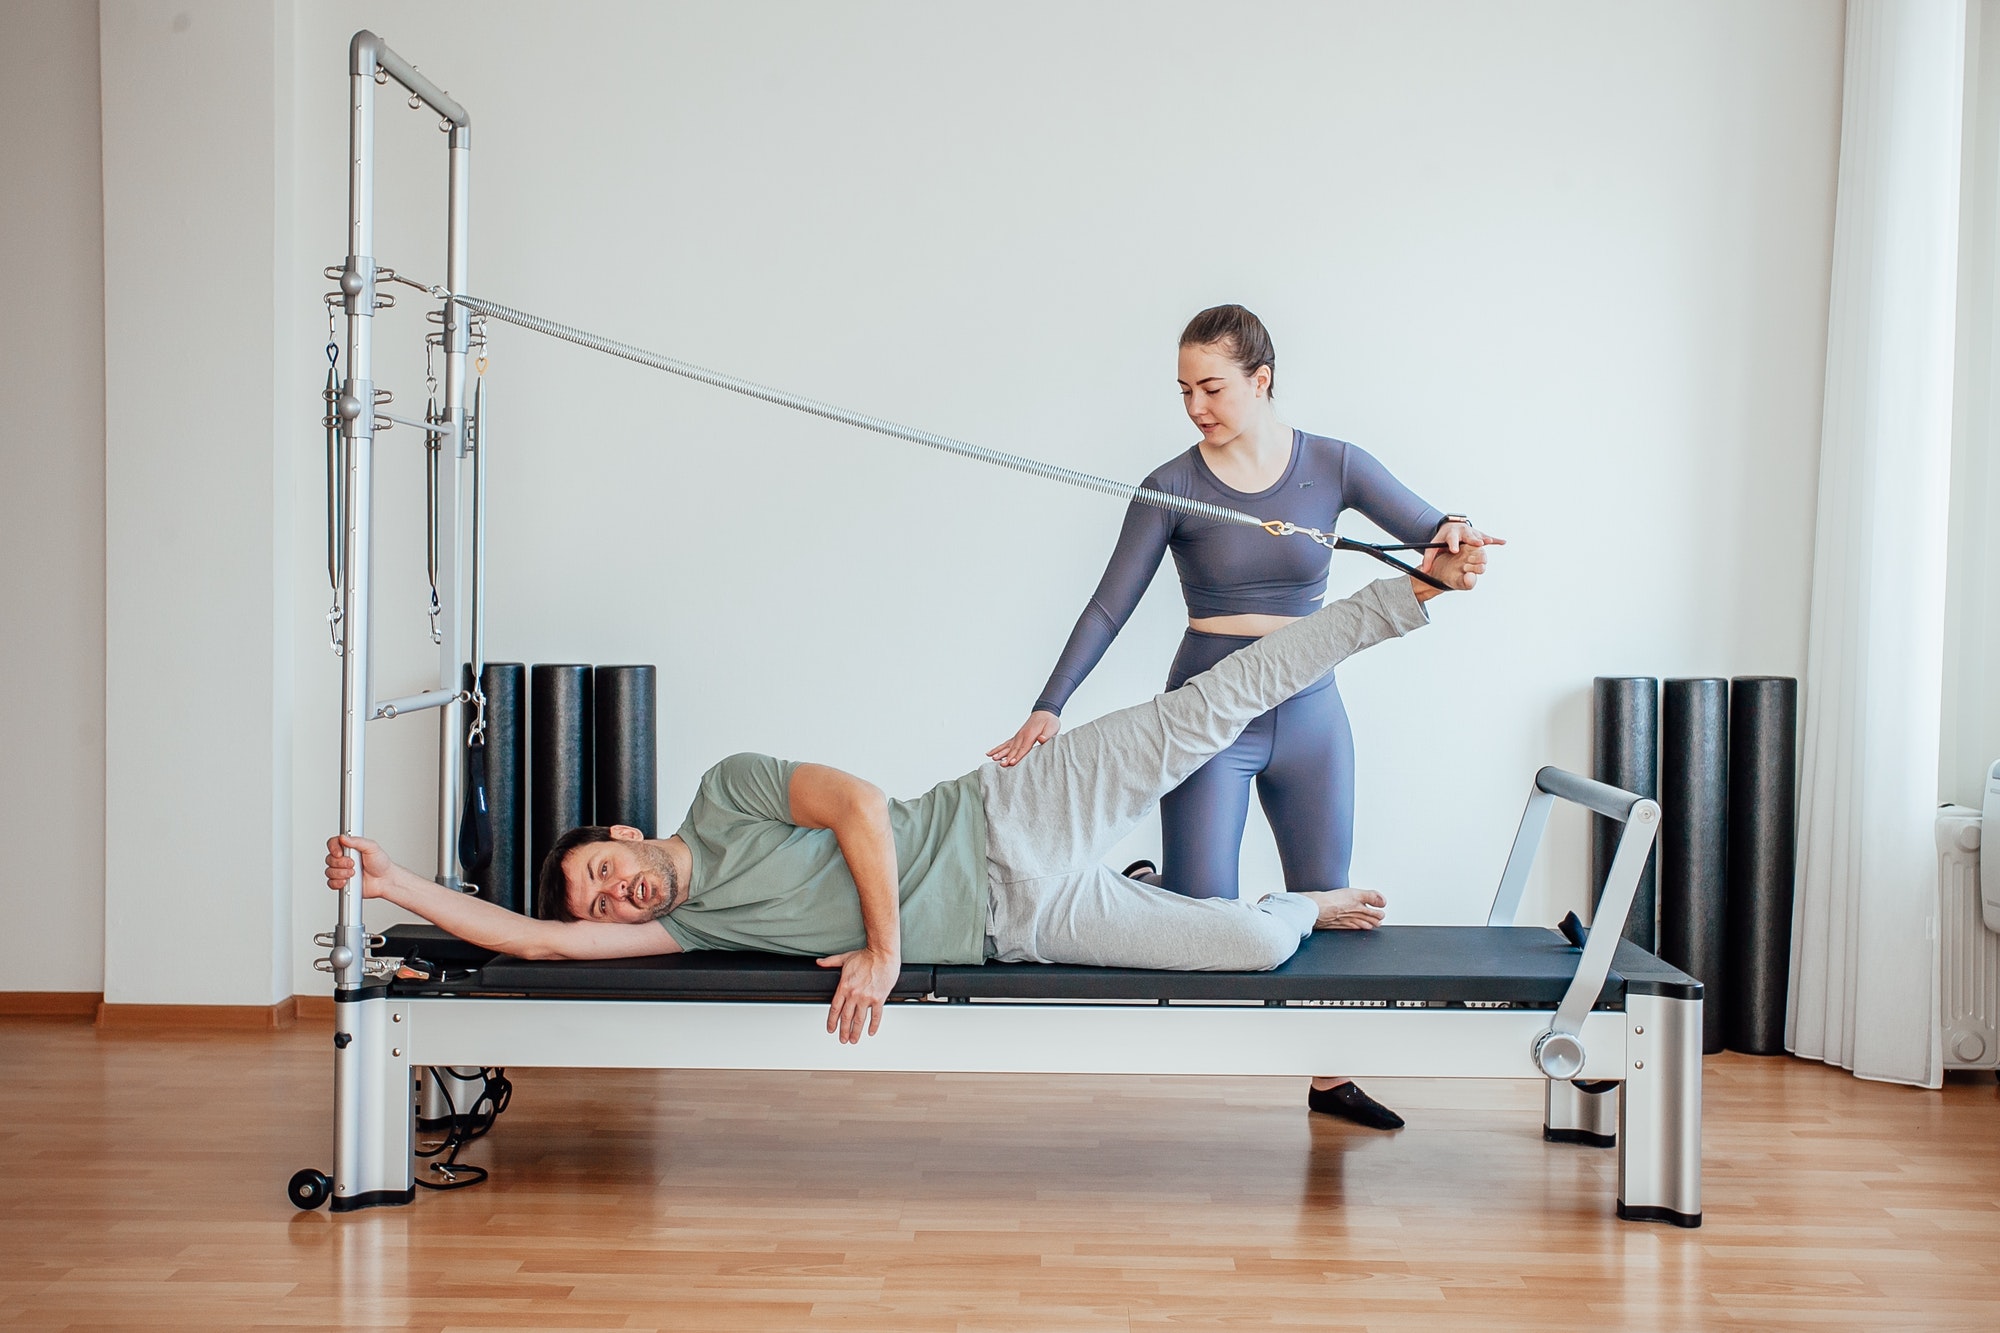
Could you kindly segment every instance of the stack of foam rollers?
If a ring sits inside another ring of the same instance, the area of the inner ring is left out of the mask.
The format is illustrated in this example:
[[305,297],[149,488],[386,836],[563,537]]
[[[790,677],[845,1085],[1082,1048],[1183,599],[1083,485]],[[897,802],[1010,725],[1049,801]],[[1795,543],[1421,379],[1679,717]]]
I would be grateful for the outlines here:
[[534,876],[549,847],[564,830],[577,825],[631,825],[648,837],[657,836],[657,673],[654,665],[526,664],[493,662],[485,665],[480,682],[487,701],[486,779],[494,852],[480,879],[481,895],[512,911],[532,910]]
[[[1646,677],[1598,677],[1594,682],[1593,774],[1599,779],[1661,802],[1662,826],[1659,842],[1645,869],[1624,934],[1704,982],[1704,1052],[1783,1053],[1796,843],[1798,681],[1785,676],[1666,679]],[[1592,883],[1601,888],[1617,839],[1618,825],[1593,816]]]

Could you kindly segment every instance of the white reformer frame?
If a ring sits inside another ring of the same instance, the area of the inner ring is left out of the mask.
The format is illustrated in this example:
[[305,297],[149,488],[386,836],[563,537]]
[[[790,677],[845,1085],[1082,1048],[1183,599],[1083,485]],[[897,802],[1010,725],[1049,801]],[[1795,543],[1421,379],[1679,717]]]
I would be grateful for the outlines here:
[[[1538,774],[1486,924],[1511,926],[1555,799],[1562,798],[1625,824],[1589,937],[1564,997],[1556,1007],[1353,1007],[1310,1003],[916,1000],[890,1004],[878,1035],[844,1046],[825,1033],[824,1002],[415,996],[392,993],[389,960],[372,957],[358,875],[343,888],[324,966],[335,975],[335,1133],[330,1198],[336,1212],[413,1200],[413,1074],[426,1067],[652,1068],[1145,1075],[1313,1075],[1334,1067],[1360,1077],[1544,1078],[1547,1082],[1546,1138],[1618,1147],[1619,1217],[1700,1225],[1701,1001],[1627,985],[1624,1009],[1595,1009],[1659,823],[1657,803],[1551,767]],[[376,705],[369,694],[369,548],[374,389],[372,382],[374,88],[379,70],[444,117],[450,133],[446,292],[465,292],[470,120],[466,111],[366,30],[351,43],[349,255],[342,273],[349,371],[336,406],[347,460],[344,474],[341,830],[362,833],[366,723],[420,707],[441,706],[439,881],[456,887],[454,838],[464,726],[460,673],[468,650],[459,600],[465,517],[459,504],[461,465],[479,437],[465,414],[467,313],[446,299],[444,432],[451,449],[448,559],[439,566],[444,632],[437,689]],[[486,472],[483,449],[476,461],[471,568],[474,636],[478,638],[484,533],[478,498]]]

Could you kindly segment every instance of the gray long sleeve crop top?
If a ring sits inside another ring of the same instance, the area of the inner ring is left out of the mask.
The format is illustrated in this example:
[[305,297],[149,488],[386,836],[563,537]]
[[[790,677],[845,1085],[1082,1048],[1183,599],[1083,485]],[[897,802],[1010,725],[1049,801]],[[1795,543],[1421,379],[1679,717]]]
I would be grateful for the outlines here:
[[[1102,579],[1078,620],[1034,709],[1058,714],[1131,616],[1166,551],[1172,549],[1190,618],[1255,613],[1300,617],[1316,610],[1325,594],[1331,552],[1299,536],[1280,540],[1259,529],[1132,503]],[[1402,542],[1426,541],[1445,517],[1395,479],[1373,456],[1353,444],[1294,430],[1292,460],[1281,478],[1264,492],[1245,493],[1226,486],[1208,469],[1197,444],[1147,476],[1145,487],[1330,532],[1343,509],[1355,509]]]

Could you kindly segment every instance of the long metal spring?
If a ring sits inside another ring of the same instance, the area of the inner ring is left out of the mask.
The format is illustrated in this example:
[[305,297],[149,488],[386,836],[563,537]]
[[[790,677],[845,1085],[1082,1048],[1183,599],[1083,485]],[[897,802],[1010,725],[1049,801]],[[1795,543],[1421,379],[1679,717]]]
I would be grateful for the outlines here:
[[1182,513],[1240,525],[1270,527],[1264,522],[1243,512],[1046,463],[866,415],[711,370],[479,298],[457,294],[450,298],[469,310],[552,337],[728,391],[926,447],[1049,480]]

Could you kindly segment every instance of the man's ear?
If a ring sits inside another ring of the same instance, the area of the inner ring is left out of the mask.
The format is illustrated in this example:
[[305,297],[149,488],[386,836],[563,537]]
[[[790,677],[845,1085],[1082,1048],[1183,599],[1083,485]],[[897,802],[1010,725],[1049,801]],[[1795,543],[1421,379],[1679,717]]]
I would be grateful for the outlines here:
[[611,839],[619,841],[644,841],[644,835],[639,829],[626,825],[614,825],[609,827],[609,832]]

